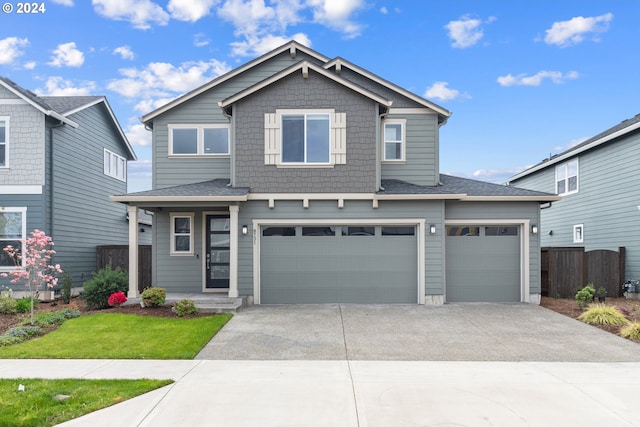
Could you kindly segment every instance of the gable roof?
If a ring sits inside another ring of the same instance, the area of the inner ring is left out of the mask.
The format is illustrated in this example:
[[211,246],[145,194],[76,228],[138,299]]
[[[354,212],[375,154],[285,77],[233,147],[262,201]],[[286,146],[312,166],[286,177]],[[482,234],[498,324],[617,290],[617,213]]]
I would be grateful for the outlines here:
[[22,99],[44,114],[54,118],[74,128],[78,128],[80,125],[68,117],[73,114],[100,103],[104,103],[106,109],[129,155],[129,160],[138,160],[132,146],[128,140],[107,100],[104,96],[39,96],[32,92],[23,88],[11,80],[5,77],[0,77],[0,84],[8,90]]
[[423,98],[389,81],[378,76],[373,73],[346,60],[340,57],[338,57],[326,63],[324,67],[328,69],[335,67],[338,72],[343,65],[371,80],[377,83],[387,87],[395,91],[417,103],[437,112],[439,114],[439,118],[438,122],[444,124],[451,115],[451,112],[442,107]]
[[291,41],[243,65],[228,72],[195,89],[180,96],[161,107],[147,114],[141,118],[141,123],[147,123],[167,111],[191,99],[232,78],[284,52],[289,51],[293,57],[296,55],[298,50],[323,62],[330,60],[323,55],[295,41]]
[[277,73],[266,79],[219,102],[220,107],[224,108],[296,72],[301,70],[303,77],[308,76],[309,69],[329,79],[363,95],[383,105],[388,108],[392,105],[392,101],[384,98],[354,83],[326,70],[326,69],[308,61],[301,61]]
[[577,155],[595,148],[607,143],[613,142],[617,139],[640,129],[640,114],[629,119],[627,119],[612,127],[563,152],[553,156],[509,178],[508,182],[514,181],[557,164]]

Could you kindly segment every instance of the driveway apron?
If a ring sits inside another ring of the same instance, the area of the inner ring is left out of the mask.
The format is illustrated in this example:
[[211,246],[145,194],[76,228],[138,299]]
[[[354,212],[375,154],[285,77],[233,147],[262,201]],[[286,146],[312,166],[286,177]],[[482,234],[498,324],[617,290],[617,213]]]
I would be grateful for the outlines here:
[[352,305],[346,304],[253,306],[238,313],[208,344],[195,359],[224,360],[322,360],[419,361],[537,361],[562,362],[640,362],[640,347],[634,343],[539,306],[528,304],[483,304],[450,304],[439,306],[399,305]]

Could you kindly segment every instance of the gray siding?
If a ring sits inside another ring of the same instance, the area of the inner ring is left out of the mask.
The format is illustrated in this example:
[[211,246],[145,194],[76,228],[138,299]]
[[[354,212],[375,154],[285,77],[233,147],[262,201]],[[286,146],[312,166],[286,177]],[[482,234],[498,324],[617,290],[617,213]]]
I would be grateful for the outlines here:
[[382,179],[398,179],[418,185],[437,185],[439,177],[438,168],[438,136],[439,128],[436,115],[426,114],[415,115],[411,114],[405,116],[391,115],[387,118],[406,118],[406,161],[402,163],[383,162],[381,167]]
[[[238,124],[236,128],[236,186],[249,187],[253,193],[294,192],[376,192],[376,129],[377,123],[376,104],[367,98],[313,72],[309,72],[308,78],[304,79],[301,73],[296,72],[252,96],[236,104],[234,109],[235,119]],[[336,112],[346,113],[347,137],[346,163],[329,168],[278,168],[274,165],[265,165],[264,154],[265,113],[275,113],[277,109],[306,109],[316,108],[320,109],[335,108]]]
[[[586,250],[603,249],[616,250],[620,247],[626,247],[626,279],[640,280],[640,180],[638,169],[638,159],[640,159],[640,132],[635,134],[618,141],[580,155],[579,160],[579,191],[553,203],[551,208],[541,210],[541,229],[542,246],[584,246]],[[554,186],[554,166],[531,177],[517,181],[516,185],[529,186],[533,185],[549,188]],[[584,243],[573,243],[573,227],[577,224],[584,224]]]
[[109,195],[126,193],[126,183],[111,177],[104,175],[104,148],[127,158],[127,152],[120,142],[119,136],[103,104],[97,105],[73,114],[70,118],[81,125],[76,130],[68,126],[59,127],[54,129],[50,148],[53,168],[51,172],[50,193],[53,219],[51,235],[56,245],[56,262],[73,273],[74,285],[79,285],[85,280],[89,279],[96,266],[96,245],[128,244],[128,225],[125,206],[109,201]]
[[156,118],[153,122],[153,188],[158,189],[172,186],[206,181],[218,178],[230,179],[231,170],[231,158],[168,158],[168,124],[196,124],[229,123],[229,119],[223,115],[218,102],[302,60],[313,60],[300,51],[294,60],[287,51],[265,63],[260,64],[249,70],[221,84]]
[[[531,224],[539,224],[539,204],[535,202],[446,202],[445,220],[459,220],[457,219],[471,220],[517,219],[530,220]],[[529,249],[530,261],[529,266],[530,294],[540,294],[541,290],[540,273],[540,243],[538,235],[529,235]],[[523,232],[529,232],[529,230],[523,230]]]

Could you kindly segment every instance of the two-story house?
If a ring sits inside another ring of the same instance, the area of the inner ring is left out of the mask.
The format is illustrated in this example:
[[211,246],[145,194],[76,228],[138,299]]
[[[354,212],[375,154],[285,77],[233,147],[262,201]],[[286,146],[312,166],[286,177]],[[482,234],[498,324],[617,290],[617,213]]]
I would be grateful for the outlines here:
[[562,196],[562,200],[541,211],[541,244],[546,247],[563,247],[580,246],[588,250],[601,249],[617,251],[619,247],[625,247],[625,271],[622,279],[640,280],[640,175],[638,171],[640,156],[640,115],[636,115],[563,152],[541,162],[510,178],[510,184],[538,191],[554,192]]
[[[538,221],[540,203],[558,199],[553,195],[439,174],[439,128],[447,122],[451,112],[344,59],[332,59],[292,41],[184,95],[141,118],[153,135],[153,190],[111,197],[127,205],[132,218],[140,207],[154,212],[153,283],[169,292],[217,292],[227,297],[248,296],[257,304],[288,303],[399,303],[438,304],[455,301],[520,301],[538,303],[540,294]],[[136,295],[137,283],[130,283],[130,295]]]
[[[0,271],[7,272],[16,267],[1,249],[9,245],[16,247],[35,229],[40,229],[53,238],[56,252],[54,261],[73,274],[74,287],[81,286],[96,268],[96,245],[128,244],[129,228],[125,208],[108,200],[111,194],[126,192],[127,162],[137,158],[105,97],[101,96],[38,96],[6,78],[0,78]],[[10,278],[0,279],[0,284],[9,286]],[[15,284],[14,289],[19,290],[24,288]]]

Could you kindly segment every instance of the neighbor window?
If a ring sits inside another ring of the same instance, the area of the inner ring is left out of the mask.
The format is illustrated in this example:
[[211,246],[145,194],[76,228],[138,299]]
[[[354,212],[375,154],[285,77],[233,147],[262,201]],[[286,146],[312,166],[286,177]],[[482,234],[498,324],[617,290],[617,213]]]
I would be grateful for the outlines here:
[[578,191],[578,158],[573,160],[556,166],[556,192],[560,195],[574,193]]
[[390,119],[384,121],[384,161],[401,161],[405,160],[405,130],[406,120]]
[[329,163],[330,159],[330,114],[282,114],[282,163],[303,163],[307,164],[318,163]]
[[229,126],[225,124],[214,125],[169,125],[169,154],[175,156],[226,155],[230,155],[230,133]]
[[8,167],[8,149],[9,127],[9,117],[0,117],[0,167]]
[[106,149],[104,149],[104,174],[125,182],[126,182],[126,170],[127,164],[125,158]]
[[583,224],[578,224],[573,226],[573,242],[576,243],[583,243],[584,241],[584,228]]
[[193,227],[194,213],[170,213],[171,229],[171,255],[192,255],[194,251],[193,238]]
[[20,207],[5,207],[0,212],[0,269],[5,270],[15,268],[15,261],[7,255],[4,250],[8,245],[18,249],[21,253],[23,249],[22,240],[26,238],[26,208]]

